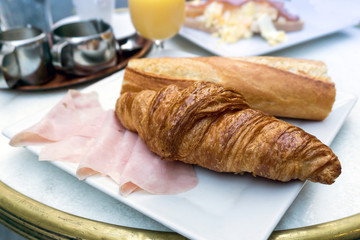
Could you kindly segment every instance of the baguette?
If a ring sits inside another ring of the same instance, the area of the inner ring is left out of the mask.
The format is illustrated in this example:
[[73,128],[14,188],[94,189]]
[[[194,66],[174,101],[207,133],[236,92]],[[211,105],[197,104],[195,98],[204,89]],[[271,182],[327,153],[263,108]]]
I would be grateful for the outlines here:
[[130,92],[121,94],[116,104],[115,111],[118,118],[125,128],[138,133],[150,150],[165,160],[172,161],[180,161],[190,164],[195,164],[219,172],[229,172],[238,173],[249,172],[254,175],[285,182],[295,179],[331,184],[341,174],[341,166],[337,157],[331,150],[319,140],[298,127],[257,110],[251,109],[240,92],[209,82],[196,82],[185,89],[181,89],[173,84],[158,91],[146,90],[136,93]]
[[327,74],[327,67],[323,62],[319,61],[277,57],[240,57],[236,58],[214,57],[197,57],[193,58],[159,58],[137,59],[131,60],[126,68],[121,92],[136,92],[146,89],[157,90],[174,83],[182,89],[197,81],[209,81],[233,88],[241,92],[252,108],[280,117],[296,118],[312,120],[324,120],[331,111],[335,98],[336,92],[335,85]]

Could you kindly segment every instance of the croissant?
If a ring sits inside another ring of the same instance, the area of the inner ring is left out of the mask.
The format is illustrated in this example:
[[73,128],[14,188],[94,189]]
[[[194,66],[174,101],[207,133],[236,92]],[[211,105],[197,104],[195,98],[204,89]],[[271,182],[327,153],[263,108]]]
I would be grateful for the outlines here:
[[219,172],[226,172],[241,173],[248,172],[254,175],[285,182],[295,179],[331,184],[341,174],[341,166],[337,157],[328,146],[324,145],[320,140],[296,126],[254,109],[250,108],[242,94],[233,89],[228,88],[209,82],[197,82],[184,89],[171,85],[166,87],[157,92],[152,90],[144,90],[140,92],[129,92],[121,94],[116,104],[116,115],[125,128],[138,133],[150,150],[165,160],[174,161],[176,160],[210,169]]

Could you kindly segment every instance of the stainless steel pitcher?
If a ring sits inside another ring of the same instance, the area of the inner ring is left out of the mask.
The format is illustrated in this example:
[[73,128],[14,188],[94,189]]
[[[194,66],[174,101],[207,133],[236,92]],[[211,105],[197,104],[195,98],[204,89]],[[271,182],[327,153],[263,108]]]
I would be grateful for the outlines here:
[[0,88],[15,88],[20,85],[38,85],[43,84],[51,80],[54,76],[55,71],[51,63],[51,56],[48,42],[45,33],[38,29],[31,27],[22,27],[8,30],[0,33]]
[[68,74],[80,75],[88,75],[116,65],[117,61],[117,48],[114,34],[110,25],[100,20],[94,20],[78,21],[64,24],[55,28],[52,33],[53,41],[53,45],[51,49],[53,60],[53,64],[57,70],[60,70]]

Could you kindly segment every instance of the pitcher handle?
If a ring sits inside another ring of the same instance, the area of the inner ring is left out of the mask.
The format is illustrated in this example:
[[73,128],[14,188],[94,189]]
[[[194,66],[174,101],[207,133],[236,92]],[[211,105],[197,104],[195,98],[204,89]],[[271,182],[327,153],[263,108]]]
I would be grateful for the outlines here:
[[3,66],[3,61],[5,57],[9,55],[14,53],[15,49],[15,47],[9,44],[3,44],[1,45],[0,54],[0,89],[3,88],[11,88],[15,86],[16,84],[20,79],[7,79],[4,74],[2,70]]
[[61,70],[67,67],[66,66],[64,63],[65,61],[63,54],[64,49],[70,44],[66,41],[61,41],[63,42],[54,43],[52,47],[51,46],[52,63],[55,68]]

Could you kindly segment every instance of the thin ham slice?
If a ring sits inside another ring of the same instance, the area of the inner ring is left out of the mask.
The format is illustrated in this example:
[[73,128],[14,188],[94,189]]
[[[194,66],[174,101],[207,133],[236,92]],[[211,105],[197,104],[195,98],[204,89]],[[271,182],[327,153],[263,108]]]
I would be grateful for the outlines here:
[[133,152],[134,147],[137,140],[139,138],[138,135],[130,131],[126,130],[125,130],[122,141],[121,141],[117,147],[118,147],[118,154],[116,154],[116,160],[112,165],[112,169],[108,171],[108,176],[112,178],[115,182],[117,182],[116,180],[120,178]]
[[62,140],[70,136],[75,135],[91,136],[95,131],[87,131],[82,128],[85,126],[97,126],[97,121],[102,121],[102,117],[104,112],[97,98],[97,93],[83,93],[73,90],[69,90],[65,97],[50,110],[38,123],[23,131],[13,137],[10,142],[10,146],[23,146],[47,143]]
[[161,160],[158,156],[148,150],[148,149],[144,142],[139,137],[137,140],[131,156],[125,168],[122,173],[120,178],[115,180],[122,188],[123,194],[128,194],[132,192],[128,187],[133,187],[130,183],[139,186],[146,191],[155,194],[175,194],[190,190],[196,186],[198,182],[198,180],[192,166],[181,162],[173,162]]
[[91,146],[88,150],[84,155],[82,160],[80,163],[76,173],[79,179],[82,180],[90,176],[95,174],[100,173],[104,175],[109,175],[108,172],[112,170],[117,163],[122,154],[124,149],[119,148],[124,140],[123,137],[125,129],[124,128],[117,119],[115,114],[113,110],[109,110],[106,114],[106,116],[102,126],[96,139],[92,142]]
[[135,184],[131,182],[126,182],[128,183],[125,183],[121,185],[120,186],[120,191],[123,196],[127,196],[136,191],[142,189]]
[[149,151],[147,147],[139,137],[134,133],[123,128],[113,111],[109,110],[105,121],[98,136],[80,163],[77,172],[78,179],[84,179],[90,176],[98,173],[108,176],[120,185],[120,190],[123,195],[127,195],[140,188],[154,194],[174,194],[186,191],[196,186],[197,182],[197,178],[192,166],[179,162],[170,162],[162,160],[157,156]]
[[[62,161],[67,162],[80,163],[83,157],[91,146],[94,140],[99,132],[100,127],[102,125],[105,118],[103,113],[101,116],[93,116],[93,119],[89,119],[85,125],[84,125],[75,133],[76,135],[69,136],[64,139],[58,141],[45,144],[42,148],[39,155],[39,161]],[[26,140],[31,142],[31,139]],[[30,134],[26,136],[32,136]],[[66,151],[63,150],[66,149]]]
[[94,141],[94,139],[88,137],[78,136],[71,136],[63,140],[57,142],[46,144],[41,150],[39,156],[39,161],[59,161],[76,163],[80,163],[91,145]]
[[118,120],[113,110],[103,111],[95,93],[88,94],[70,90],[66,96],[38,123],[16,135],[9,143],[14,146],[34,145],[40,143],[44,144],[39,155],[39,160],[56,161],[62,161],[78,163],[78,167],[76,173],[79,179],[85,179],[95,174],[99,174],[110,177],[119,185],[120,192],[125,196],[139,189],[155,194],[175,194],[190,190],[197,185],[198,179],[192,166],[181,162],[170,162],[162,160],[156,155],[150,152],[138,135],[125,129]]

